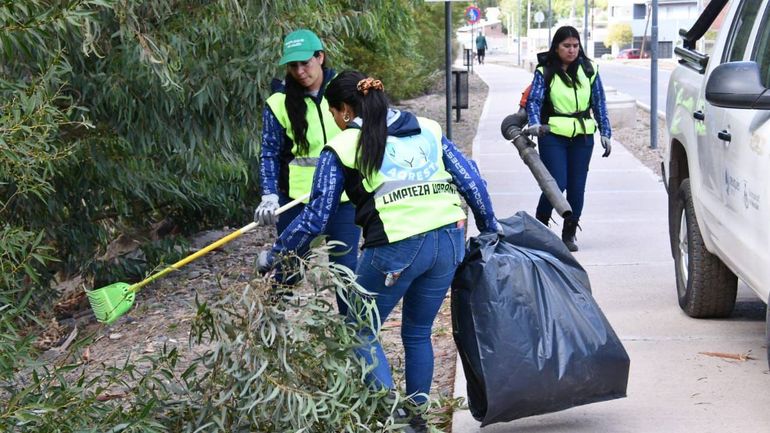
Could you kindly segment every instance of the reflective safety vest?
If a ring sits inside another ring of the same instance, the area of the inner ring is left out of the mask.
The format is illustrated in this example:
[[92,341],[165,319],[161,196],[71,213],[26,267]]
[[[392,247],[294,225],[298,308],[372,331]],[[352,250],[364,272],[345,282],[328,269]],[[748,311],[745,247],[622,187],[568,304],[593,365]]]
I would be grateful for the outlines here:
[[442,157],[441,128],[437,122],[428,119],[418,118],[422,133],[406,137],[388,136],[381,168],[366,180],[356,166],[356,150],[361,130],[349,127],[327,144],[336,153],[345,169],[345,190],[356,208],[356,224],[363,227],[364,247],[368,247],[388,244],[465,219],[466,215],[461,208],[460,197],[450,175],[445,169]]
[[[589,79],[582,67],[577,67],[577,78],[581,85],[571,87],[567,86],[557,74],[553,74],[548,93],[548,101],[544,101],[541,110],[541,117],[545,115],[548,119],[547,123],[554,134],[571,138],[581,134],[593,135],[596,130],[596,124],[590,114],[591,94],[591,89],[598,72],[598,65],[591,62],[594,72]],[[541,66],[536,69],[545,77],[545,69]]]
[[[333,117],[329,111],[329,106],[326,98],[322,98],[319,105],[309,96],[304,98],[307,106],[306,117],[308,124],[306,136],[309,146],[308,154],[299,154],[299,149],[295,142],[294,132],[285,106],[286,94],[280,92],[272,94],[266,101],[278,121],[284,129],[292,145],[290,152],[288,164],[288,196],[294,199],[307,194],[311,191],[313,177],[320,153],[326,143],[334,137],[341,131],[334,121]],[[346,195],[342,201],[347,201]],[[309,202],[306,198],[305,203]]]

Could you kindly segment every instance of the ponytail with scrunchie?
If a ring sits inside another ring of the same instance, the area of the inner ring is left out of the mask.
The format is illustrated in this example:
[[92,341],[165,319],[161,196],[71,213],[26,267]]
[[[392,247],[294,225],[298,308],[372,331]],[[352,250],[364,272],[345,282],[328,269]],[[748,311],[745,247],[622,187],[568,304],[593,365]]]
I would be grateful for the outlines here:
[[380,80],[369,77],[360,80],[357,84],[357,90],[365,96],[368,94],[369,90],[375,90],[384,91],[384,86]]

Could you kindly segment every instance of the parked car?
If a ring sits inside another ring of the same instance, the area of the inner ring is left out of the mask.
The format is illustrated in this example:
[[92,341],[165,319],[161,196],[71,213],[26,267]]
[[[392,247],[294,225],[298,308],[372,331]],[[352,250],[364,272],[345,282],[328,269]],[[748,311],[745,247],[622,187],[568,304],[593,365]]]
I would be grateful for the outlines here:
[[616,57],[616,58],[621,59],[639,59],[640,57],[640,49],[636,48],[631,48],[627,49],[624,49],[620,51]]
[[641,50],[637,48],[631,48],[627,49],[622,49],[615,58],[622,59],[633,59],[646,58],[650,58],[651,56],[650,52],[646,50],[640,55]]
[[[691,317],[726,317],[733,312],[739,278],[767,304],[770,293],[770,159],[768,155],[770,130],[770,1],[712,0],[692,28],[683,35],[684,44],[674,50],[681,61],[670,77],[666,107],[669,141],[663,164],[664,178],[668,195],[670,242],[674,259],[679,305]],[[696,51],[696,44],[729,2],[729,7],[711,56]],[[770,309],[768,309],[768,339],[770,343]]]

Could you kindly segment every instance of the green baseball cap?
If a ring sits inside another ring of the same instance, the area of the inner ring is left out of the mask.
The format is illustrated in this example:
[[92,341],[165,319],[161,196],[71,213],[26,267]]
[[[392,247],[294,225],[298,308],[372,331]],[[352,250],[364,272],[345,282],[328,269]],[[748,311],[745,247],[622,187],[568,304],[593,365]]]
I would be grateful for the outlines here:
[[306,61],[310,59],[316,51],[322,51],[323,47],[322,42],[315,33],[307,29],[300,29],[290,33],[285,37],[283,47],[283,54],[278,65],[283,65],[290,62],[301,61]]

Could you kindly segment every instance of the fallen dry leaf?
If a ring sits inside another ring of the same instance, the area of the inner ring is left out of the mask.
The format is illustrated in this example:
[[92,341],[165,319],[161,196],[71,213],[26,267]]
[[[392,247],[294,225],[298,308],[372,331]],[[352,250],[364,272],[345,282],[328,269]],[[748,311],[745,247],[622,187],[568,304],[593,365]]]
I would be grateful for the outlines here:
[[101,402],[115,399],[122,398],[126,396],[126,393],[120,392],[106,392],[96,397],[96,400]]
[[709,356],[735,360],[742,361],[753,360],[756,358],[751,357],[749,353],[742,354],[738,354],[718,352],[699,352],[699,354]]

